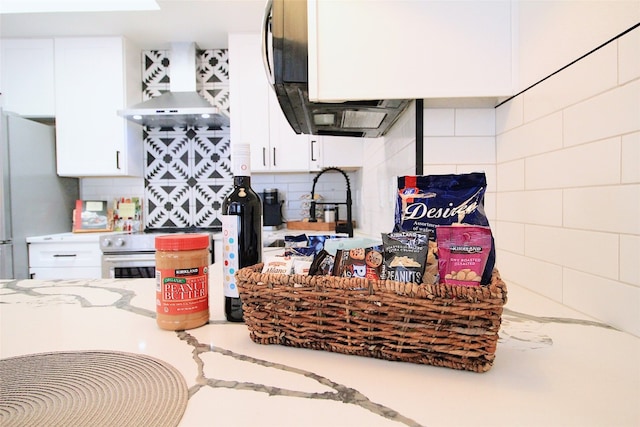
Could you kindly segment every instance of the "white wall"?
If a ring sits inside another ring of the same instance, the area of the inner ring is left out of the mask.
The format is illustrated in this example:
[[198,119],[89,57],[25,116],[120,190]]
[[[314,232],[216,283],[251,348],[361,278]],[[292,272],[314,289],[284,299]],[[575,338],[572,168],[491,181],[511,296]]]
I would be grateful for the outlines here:
[[113,178],[80,178],[80,198],[87,200],[107,200],[111,209],[113,201],[122,197],[138,197],[143,198],[144,194],[144,178],[123,178],[115,177]]
[[397,176],[415,174],[415,104],[412,103],[394,125],[385,137],[366,140],[364,152],[364,166],[361,171],[362,177],[362,201],[361,216],[358,223],[359,231],[373,237],[379,237],[381,232],[392,232],[394,224],[395,196],[397,188]]
[[501,272],[507,280],[525,286],[640,337],[640,27],[633,31],[498,108],[496,117],[497,201],[496,246]]
[[516,72],[515,78],[516,86],[522,90],[601,45],[627,29],[640,22],[640,0],[564,0],[560,1],[538,0],[514,0],[514,50],[517,60],[514,68]]
[[[519,284],[640,337],[640,27],[550,78],[498,108],[424,108],[425,174],[456,173],[484,170],[488,178],[487,212],[496,237],[497,265],[506,282]],[[412,174],[412,143],[403,132],[412,126],[405,123],[371,148],[363,170],[363,193],[373,195],[364,201],[370,231],[387,230],[393,220],[392,193],[378,183],[392,182],[397,174]],[[613,25],[608,30],[613,37],[626,28],[615,28],[616,19],[608,21],[604,12],[599,18]],[[542,57],[539,72],[551,64]],[[547,76],[556,70],[546,70]]]

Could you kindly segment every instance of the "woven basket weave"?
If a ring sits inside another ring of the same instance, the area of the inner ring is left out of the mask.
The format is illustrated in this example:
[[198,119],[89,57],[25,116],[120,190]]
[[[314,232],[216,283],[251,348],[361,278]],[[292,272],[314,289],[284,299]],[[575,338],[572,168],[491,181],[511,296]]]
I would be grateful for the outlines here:
[[493,364],[503,308],[507,300],[506,286],[495,269],[489,286],[469,287],[445,285],[420,285],[390,281],[303,275],[261,274],[262,263],[237,271],[236,277],[244,312],[244,319],[253,341],[262,344],[277,344],[391,360],[431,365],[478,372],[487,372]]

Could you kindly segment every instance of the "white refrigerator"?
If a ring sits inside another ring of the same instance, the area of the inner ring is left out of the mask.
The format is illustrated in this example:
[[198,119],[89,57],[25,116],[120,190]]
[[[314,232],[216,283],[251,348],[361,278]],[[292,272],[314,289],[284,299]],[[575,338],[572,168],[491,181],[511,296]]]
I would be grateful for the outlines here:
[[72,213],[75,202],[79,197],[79,180],[75,178],[65,178],[57,176],[56,169],[55,130],[53,126],[27,119],[0,109],[0,279],[28,279],[28,253],[26,237],[72,231]]

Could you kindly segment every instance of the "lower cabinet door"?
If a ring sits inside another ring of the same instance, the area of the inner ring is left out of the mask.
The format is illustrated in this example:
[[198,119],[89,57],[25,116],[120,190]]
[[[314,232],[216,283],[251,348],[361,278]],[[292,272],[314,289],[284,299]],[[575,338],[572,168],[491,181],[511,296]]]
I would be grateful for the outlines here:
[[97,279],[101,278],[101,267],[86,267],[64,268],[59,268],[33,267],[29,269],[30,277],[33,279],[47,280],[52,279]]

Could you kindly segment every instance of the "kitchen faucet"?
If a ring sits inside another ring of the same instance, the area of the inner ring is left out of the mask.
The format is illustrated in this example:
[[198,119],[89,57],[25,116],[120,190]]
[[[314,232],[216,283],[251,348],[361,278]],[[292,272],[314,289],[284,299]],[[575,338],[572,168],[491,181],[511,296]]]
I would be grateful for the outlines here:
[[316,215],[316,204],[329,204],[327,203],[316,203],[314,197],[316,184],[320,176],[329,171],[335,171],[340,173],[345,177],[347,189],[346,192],[346,203],[329,203],[332,204],[346,204],[347,208],[347,218],[346,227],[341,227],[336,221],[336,232],[346,232],[349,237],[353,237],[354,232],[352,218],[352,200],[349,176],[342,169],[335,167],[328,167],[320,171],[314,178],[311,194],[310,213],[310,222],[317,222]]

